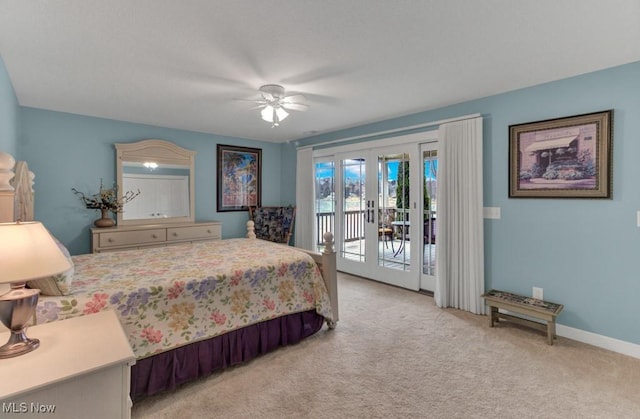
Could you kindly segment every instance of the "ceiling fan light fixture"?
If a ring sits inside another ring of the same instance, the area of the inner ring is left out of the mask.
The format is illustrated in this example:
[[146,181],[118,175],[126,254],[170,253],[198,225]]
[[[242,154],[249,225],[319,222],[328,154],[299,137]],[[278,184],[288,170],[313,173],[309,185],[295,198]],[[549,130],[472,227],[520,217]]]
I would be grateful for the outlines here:
[[263,98],[254,101],[259,104],[258,108],[261,108],[261,117],[264,121],[272,123],[272,128],[279,126],[279,123],[289,116],[287,110],[294,111],[307,111],[308,105],[300,102],[304,100],[304,96],[298,94],[289,96],[285,96],[285,90],[283,86],[274,84],[268,84],[260,87],[260,92]]
[[280,99],[284,97],[285,90],[283,86],[275,84],[268,84],[260,87],[259,89],[265,98],[269,98],[269,100]]
[[274,126],[278,126],[280,121],[284,120],[289,114],[285,110],[280,107],[274,107],[270,105],[266,105],[261,112],[261,116],[264,121],[272,123]]

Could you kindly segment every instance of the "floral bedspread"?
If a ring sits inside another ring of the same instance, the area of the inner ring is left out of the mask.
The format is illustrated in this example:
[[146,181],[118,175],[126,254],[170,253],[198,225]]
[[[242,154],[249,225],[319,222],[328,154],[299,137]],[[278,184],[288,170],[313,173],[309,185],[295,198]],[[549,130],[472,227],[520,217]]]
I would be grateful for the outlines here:
[[284,315],[313,309],[331,321],[330,301],[319,270],[310,256],[293,248],[255,239],[229,239],[140,250],[133,250],[72,256],[75,271],[70,294],[65,296],[41,296],[37,309],[37,323],[44,323],[111,309],[116,311],[133,350],[138,359],[192,342],[201,340],[252,324]]

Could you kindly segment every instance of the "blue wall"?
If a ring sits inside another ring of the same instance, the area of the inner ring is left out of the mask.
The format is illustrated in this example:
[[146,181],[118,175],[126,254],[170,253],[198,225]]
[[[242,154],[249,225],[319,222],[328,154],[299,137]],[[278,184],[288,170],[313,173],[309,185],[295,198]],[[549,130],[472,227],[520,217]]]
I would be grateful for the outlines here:
[[27,161],[31,170],[35,172],[35,217],[46,225],[48,229],[66,245],[72,254],[88,253],[90,249],[90,227],[99,214],[93,210],[87,210],[72,192],[71,187],[90,194],[98,192],[101,178],[106,186],[115,182],[115,149],[113,144],[131,142],[149,138],[160,138],[197,152],[195,160],[196,175],[195,180],[195,213],[197,221],[222,220],[223,238],[246,236],[247,212],[216,212],[216,147],[217,143],[262,148],[263,180],[262,197],[263,205],[280,205],[281,183],[281,144],[276,144],[144,125],[30,108],[21,108],[22,138],[20,146],[22,159]]
[[15,93],[4,64],[2,57],[0,55],[0,151],[6,152],[18,159],[19,155],[18,143],[19,135],[19,107]]
[[[531,295],[533,286],[543,287],[545,299],[563,303],[565,307],[557,322],[561,324],[640,345],[640,324],[638,317],[640,290],[640,229],[636,225],[636,213],[640,208],[640,165],[637,161],[640,151],[640,62],[626,65],[409,116],[299,140],[300,146],[476,113],[483,114],[484,121],[484,206],[501,208],[501,220],[485,220],[485,265],[486,289],[495,288]],[[614,108],[613,161],[613,200],[534,199],[508,199],[508,125],[600,111]]]
[[[636,225],[636,211],[640,210],[640,166],[635,160],[640,152],[640,62],[430,111],[300,140],[301,145],[392,129],[474,113],[484,115],[484,205],[502,208],[502,219],[485,221],[485,244],[486,288],[496,288],[530,294],[532,286],[543,287],[546,299],[566,304],[558,323],[640,345],[640,322],[636,321],[640,284],[637,261],[640,254],[640,230]],[[263,148],[263,204],[268,205],[286,205],[295,202],[295,144],[274,144],[26,108],[18,108],[11,84],[0,61],[0,148],[27,160],[36,174],[36,216],[76,254],[89,251],[89,227],[98,214],[84,208],[70,190],[72,186],[85,191],[96,190],[102,177],[107,184],[115,179],[114,143],[135,141],[146,138],[162,138],[196,151],[196,219],[201,220],[217,219],[223,221],[223,237],[243,236],[246,213],[215,213],[215,143],[224,143]],[[614,108],[613,200],[593,200],[508,199],[508,125],[598,111]]]

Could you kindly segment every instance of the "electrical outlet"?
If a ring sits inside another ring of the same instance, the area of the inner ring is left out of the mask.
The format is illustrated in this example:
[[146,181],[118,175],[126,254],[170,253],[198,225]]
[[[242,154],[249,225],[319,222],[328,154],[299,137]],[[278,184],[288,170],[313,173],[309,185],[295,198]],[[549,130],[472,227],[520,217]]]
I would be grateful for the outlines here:
[[[500,219],[501,217],[501,208],[499,207],[483,207],[483,217],[486,219]],[[640,210],[639,213],[640,215]]]
[[543,288],[535,287],[533,287],[532,290],[532,297],[536,299],[543,300]]

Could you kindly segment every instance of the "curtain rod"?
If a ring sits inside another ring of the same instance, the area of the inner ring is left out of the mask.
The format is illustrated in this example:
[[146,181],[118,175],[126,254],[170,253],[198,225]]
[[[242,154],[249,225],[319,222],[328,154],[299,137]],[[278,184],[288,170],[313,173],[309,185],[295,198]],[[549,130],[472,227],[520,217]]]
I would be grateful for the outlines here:
[[381,135],[407,131],[414,129],[424,128],[441,124],[476,118],[481,116],[480,113],[473,114],[452,118],[435,121],[406,127],[383,131],[381,131],[355,136],[337,139],[303,146],[297,147],[298,150],[307,148],[311,148],[316,146],[325,145],[343,142]]

